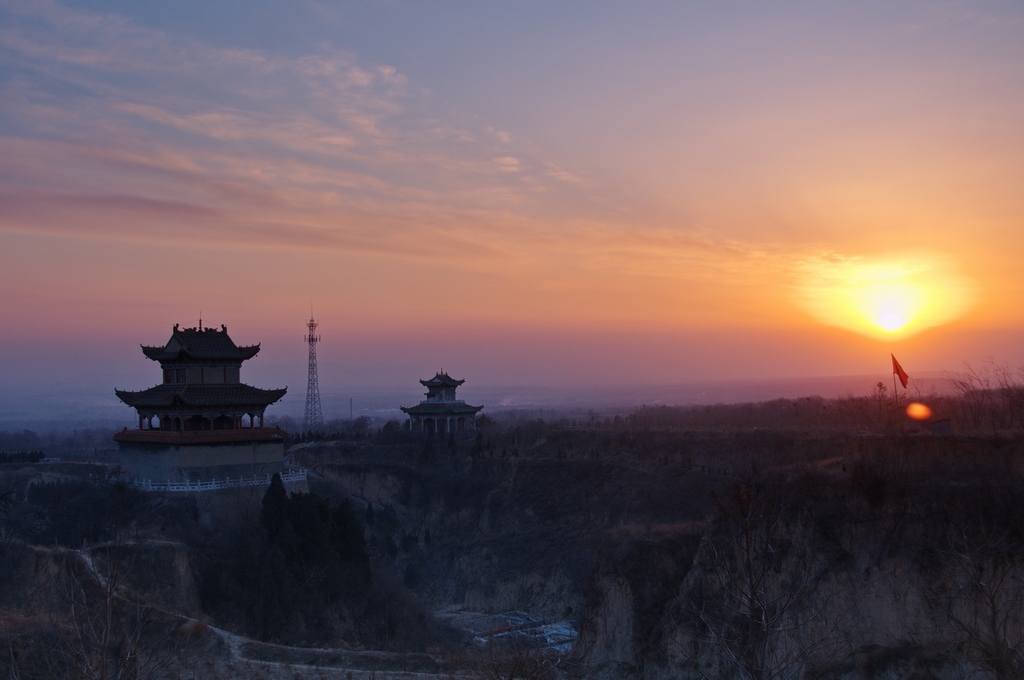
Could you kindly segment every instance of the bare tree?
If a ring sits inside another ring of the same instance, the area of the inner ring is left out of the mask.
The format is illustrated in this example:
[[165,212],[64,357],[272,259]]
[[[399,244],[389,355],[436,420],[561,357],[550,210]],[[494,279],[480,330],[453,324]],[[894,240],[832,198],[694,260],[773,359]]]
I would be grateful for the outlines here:
[[975,431],[980,431],[986,423],[986,415],[991,422],[992,416],[991,412],[993,396],[992,384],[993,380],[990,371],[976,370],[969,364],[965,364],[965,370],[961,372],[948,374],[948,378],[958,397],[957,404],[961,422],[965,428]]
[[990,369],[998,386],[998,394],[1001,405],[1000,426],[1004,428],[1019,428],[1024,426],[1024,370],[1018,369],[1016,373],[1012,372],[1008,367],[991,362]]
[[692,671],[705,678],[738,677],[754,680],[770,680],[800,677],[808,665],[834,655],[837,641],[811,600],[809,589],[815,568],[806,549],[793,543],[784,501],[773,488],[748,476],[715,502],[719,520],[712,524],[705,536],[695,570],[700,580],[692,585],[683,618],[683,656]]
[[17,534],[15,523],[15,513],[17,493],[17,486],[13,480],[5,480],[3,485],[0,489],[0,559],[8,554]]
[[177,617],[128,597],[127,588],[128,565],[122,559],[119,541],[107,548],[105,573],[98,567],[90,553],[83,551],[66,552],[55,576],[55,591],[59,608],[50,618],[56,641],[48,656],[49,665],[59,676],[92,680],[142,680],[165,677],[182,653]]
[[1001,498],[997,492],[987,508],[978,508],[973,517],[955,518],[950,525],[946,543],[938,552],[940,568],[939,579],[923,587],[928,603],[944,614],[940,631],[947,643],[970,663],[991,673],[999,680],[1024,677],[1024,546],[1013,522],[1000,521],[998,516],[993,520],[989,510],[1010,501],[1016,506],[1019,498]]

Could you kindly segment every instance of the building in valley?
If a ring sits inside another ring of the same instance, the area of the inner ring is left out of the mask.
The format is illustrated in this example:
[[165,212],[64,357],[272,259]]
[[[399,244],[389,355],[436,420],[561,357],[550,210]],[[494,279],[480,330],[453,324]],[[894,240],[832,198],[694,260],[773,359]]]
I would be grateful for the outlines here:
[[136,481],[161,483],[198,482],[266,476],[282,470],[286,432],[276,427],[265,427],[264,410],[284,396],[287,389],[262,389],[241,383],[240,364],[259,353],[259,345],[238,347],[229,337],[225,325],[219,329],[203,328],[201,322],[198,328],[181,328],[175,324],[170,338],[164,346],[142,346],[143,354],[149,359],[158,362],[162,370],[162,383],[142,391],[115,390],[117,397],[138,412],[138,429],[126,429],[114,436],[120,448],[121,465]]
[[400,408],[410,417],[407,426],[412,432],[447,434],[475,430],[475,422],[476,414],[485,407],[469,405],[455,397],[456,389],[466,381],[453,379],[446,372],[439,372],[432,379],[419,381],[427,390],[425,399],[415,406]]

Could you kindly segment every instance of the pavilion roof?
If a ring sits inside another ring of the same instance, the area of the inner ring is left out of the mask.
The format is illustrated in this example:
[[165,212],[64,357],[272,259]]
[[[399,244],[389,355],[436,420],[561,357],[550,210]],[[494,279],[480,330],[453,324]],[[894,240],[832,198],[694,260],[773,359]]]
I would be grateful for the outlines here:
[[163,384],[141,391],[130,391],[114,390],[117,397],[130,406],[137,408],[240,407],[266,407],[282,398],[288,388],[266,390],[243,384]]
[[240,362],[251,358],[259,352],[260,345],[238,347],[228,336],[226,326],[221,325],[220,329],[205,328],[181,328],[175,324],[170,338],[164,347],[142,346],[143,352],[148,359],[162,362],[185,358],[200,360],[224,360]]
[[459,380],[452,378],[445,372],[438,372],[434,377],[428,380],[420,380],[419,382],[424,386],[430,388],[453,387],[457,387],[465,382],[465,380]]
[[467,404],[463,402],[421,402],[420,404],[409,407],[400,407],[402,411],[410,415],[468,415],[477,413],[485,407],[481,406],[475,406]]

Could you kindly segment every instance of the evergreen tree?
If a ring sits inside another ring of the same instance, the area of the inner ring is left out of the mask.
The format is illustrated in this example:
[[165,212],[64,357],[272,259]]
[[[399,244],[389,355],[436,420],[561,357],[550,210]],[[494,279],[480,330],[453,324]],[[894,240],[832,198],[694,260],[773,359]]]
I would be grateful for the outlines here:
[[205,571],[201,590],[204,607],[222,611],[244,612],[249,633],[265,641],[294,641],[314,638],[337,627],[341,611],[357,611],[366,606],[371,580],[369,557],[366,551],[363,526],[347,501],[333,508],[327,500],[310,493],[287,493],[279,475],[274,475],[262,501],[260,520],[264,531],[246,533]]
[[287,515],[288,507],[288,495],[279,474],[275,473],[263,499],[260,518],[263,526],[272,540],[277,540],[285,530],[288,519]]

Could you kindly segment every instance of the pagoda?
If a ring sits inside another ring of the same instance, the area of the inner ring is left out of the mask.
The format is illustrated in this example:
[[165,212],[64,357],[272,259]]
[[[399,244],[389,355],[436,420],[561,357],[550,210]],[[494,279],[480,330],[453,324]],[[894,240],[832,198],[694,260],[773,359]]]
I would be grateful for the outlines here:
[[142,391],[114,390],[117,397],[138,412],[138,430],[125,429],[113,437],[119,446],[122,466],[138,481],[167,482],[202,482],[251,476],[264,476],[282,470],[285,432],[277,427],[264,427],[264,410],[284,396],[287,388],[267,390],[241,383],[240,364],[259,353],[259,345],[238,347],[228,335],[226,327],[203,329],[201,321],[197,328],[181,328],[175,324],[170,338],[164,346],[141,346],[146,358],[160,363],[163,380],[161,384]]
[[475,430],[475,415],[485,407],[469,405],[455,397],[456,388],[466,381],[454,379],[443,371],[437,373],[432,379],[418,381],[427,389],[426,398],[417,405],[409,407],[400,407],[402,411],[409,415],[408,429],[413,432],[419,432],[445,434]]

